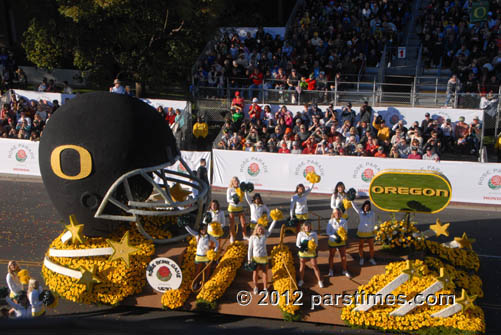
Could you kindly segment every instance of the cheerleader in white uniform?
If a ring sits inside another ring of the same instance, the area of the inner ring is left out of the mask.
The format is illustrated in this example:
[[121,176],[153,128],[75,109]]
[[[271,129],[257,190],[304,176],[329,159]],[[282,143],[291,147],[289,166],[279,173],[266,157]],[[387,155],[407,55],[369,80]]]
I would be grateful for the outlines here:
[[243,197],[243,192],[241,191],[239,186],[240,182],[237,177],[233,177],[227,190],[227,197],[228,207],[230,226],[230,243],[234,242],[236,238],[235,223],[235,217],[239,217],[240,222],[244,239],[247,239],[246,224],[245,217],[242,205]]
[[259,219],[260,218],[265,215],[268,220],[269,218],[269,214],[270,212],[268,208],[263,202],[261,197],[259,193],[254,194],[253,198],[252,196],[252,202],[249,198],[249,196],[248,192],[245,192],[245,198],[250,207],[250,226],[253,230],[254,229]]
[[[207,225],[201,224],[198,232],[194,230],[186,224],[185,228],[190,234],[196,238],[197,242],[197,247],[195,259],[195,276],[197,276],[205,265],[210,262],[209,258],[207,257],[207,253],[212,245],[214,245],[214,251],[218,251],[219,243],[217,239],[209,235],[207,229]],[[210,267],[206,267],[205,277],[209,279],[210,273]]]
[[262,272],[263,284],[263,290],[267,291],[268,284],[267,280],[268,278],[267,274],[268,270],[268,256],[267,252],[266,245],[267,240],[271,233],[277,221],[273,221],[267,230],[260,224],[256,224],[253,233],[249,239],[248,252],[248,262],[250,263],[254,261],[257,265],[255,270],[253,270],[253,274],[254,294],[258,294],[258,271],[261,270]]
[[45,307],[43,303],[39,300],[39,295],[41,294],[42,290],[42,289],[39,285],[38,281],[34,279],[30,279],[29,282],[28,287],[28,291],[27,295],[29,302],[31,306],[32,316],[35,317],[43,316],[45,313]]
[[324,287],[323,283],[321,279],[317,261],[317,252],[316,247],[313,250],[308,247],[312,240],[317,247],[318,243],[318,236],[316,232],[312,231],[311,224],[308,222],[304,222],[301,227],[301,231],[298,233],[296,241],[296,246],[300,249],[299,254],[300,263],[298,287],[302,287],[304,283],[304,273],[305,265],[307,261],[311,261],[312,266],[320,288]]
[[341,217],[342,213],[341,208],[335,208],[332,213],[331,218],[328,223],[326,228],[326,232],[328,236],[329,256],[328,260],[329,264],[329,275],[330,277],[334,275],[334,270],[333,261],[336,251],[338,249],[341,257],[341,262],[343,271],[342,272],[346,277],[351,278],[351,274],[347,271],[346,248],[346,241],[340,233],[340,230],[342,227],[347,235],[348,229],[348,225],[346,220]]
[[359,239],[359,244],[360,266],[364,265],[364,249],[363,251],[365,240],[369,246],[369,254],[370,256],[369,263],[373,265],[377,265],[374,258],[374,247],[375,227],[376,221],[374,212],[372,212],[371,208],[371,204],[369,200],[366,200],[362,205],[359,210],[352,201],[352,206],[355,211],[359,216],[359,224],[357,230],[357,235]]
[[22,294],[15,297],[17,298],[11,299],[8,295],[5,299],[11,308],[11,310],[15,315],[16,318],[31,318],[32,316],[32,310],[27,297],[25,293]]
[[292,218],[295,216],[298,220],[298,224],[297,231],[299,231],[301,227],[300,224],[308,219],[308,214],[307,197],[313,188],[313,184],[310,188],[305,188],[304,184],[298,184],[294,194],[291,198],[290,211],[290,217]]

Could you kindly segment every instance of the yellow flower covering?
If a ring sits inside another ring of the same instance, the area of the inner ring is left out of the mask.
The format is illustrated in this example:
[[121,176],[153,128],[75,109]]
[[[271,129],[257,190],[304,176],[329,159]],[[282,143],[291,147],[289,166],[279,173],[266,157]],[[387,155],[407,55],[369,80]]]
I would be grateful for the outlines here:
[[[292,294],[297,288],[295,281],[295,275],[296,277],[293,256],[289,248],[285,245],[276,245],[272,250],[271,254],[272,266],[272,275],[274,289],[279,293],[279,306],[283,313],[286,320],[296,320],[299,316],[298,311],[301,306],[293,304],[297,297]],[[284,293],[289,292],[289,299],[288,304]]]
[[22,285],[28,285],[30,279],[30,275],[27,269],[21,269],[17,274],[20,281]]
[[[154,252],[154,246],[152,242],[145,239],[134,226],[129,230],[130,244],[140,249],[130,256],[131,261],[129,268],[122,259],[109,261],[109,255],[93,257],[80,257],[76,258],[66,257],[49,257],[47,251],[46,257],[52,262],[73,270],[77,270],[82,267],[89,269],[96,265],[98,278],[101,282],[95,285],[91,291],[87,291],[85,284],[78,284],[78,279],[56,273],[42,266],[42,274],[49,289],[64,298],[74,302],[90,304],[106,304],[115,305],[128,296],[140,293],[146,282],[145,274],[146,268]],[[61,242],[62,233],[51,243],[50,248],[68,250],[98,248],[105,248],[110,247],[105,238],[86,238],[84,244],[66,245]],[[126,230],[127,225],[125,225],[109,239],[120,241]]]
[[197,243],[196,238],[191,238],[188,246],[185,251],[183,258],[182,269],[182,273],[183,277],[181,285],[178,289],[172,290],[167,291],[162,295],[161,302],[164,308],[172,309],[176,309],[182,307],[190,295],[192,291],[191,290],[191,285],[195,275],[195,259]]
[[309,172],[306,176],[306,180],[313,184],[319,183],[321,179],[321,177],[314,172],[312,171],[313,172]]
[[450,275],[452,280],[457,287],[464,288],[469,295],[475,295],[480,298],[484,296],[484,293],[482,289],[482,281],[479,276],[475,274],[471,274],[465,271],[456,269],[454,266],[445,263],[438,258],[429,256],[424,259],[425,263],[432,274],[438,277],[439,272],[440,268],[445,268],[446,272]]
[[270,211],[270,217],[273,219],[271,220],[277,221],[282,220],[284,217],[282,211],[277,208],[274,209]]
[[438,257],[443,260],[447,261],[451,264],[456,267],[462,267],[466,269],[471,270],[478,271],[480,264],[478,256],[473,250],[460,248],[449,248],[444,246],[437,242],[428,240],[423,240],[416,244],[416,249],[423,250],[427,253]]
[[[485,328],[484,313],[480,307],[474,306],[470,309],[466,311],[462,311],[446,318],[432,318],[430,315],[446,307],[438,304],[434,306],[426,305],[415,309],[404,316],[390,316],[389,314],[399,306],[377,305],[365,312],[354,312],[355,304],[351,304],[343,307],[341,318],[350,325],[354,325],[362,327],[370,327],[383,329],[387,331],[402,332],[411,332],[422,328],[433,327],[449,327],[472,332],[484,332]],[[436,281],[436,277],[430,273],[426,265],[421,260],[416,260],[414,266],[424,275],[420,277],[415,276],[403,284],[392,292],[396,297],[399,294],[404,294],[408,299],[412,298],[418,293],[422,291]],[[407,263],[405,262],[393,262],[386,266],[386,273],[372,277],[368,284],[359,286],[358,293],[363,291],[367,294],[374,294],[402,273]],[[435,293],[437,297],[441,294],[453,294],[454,292],[446,288]]]
[[348,236],[347,231],[343,228],[345,227],[340,227],[337,232],[337,233],[342,240],[345,241],[347,240]]
[[266,228],[268,225],[268,218],[266,214],[262,215],[258,220],[257,223],[261,225]]
[[407,222],[406,220],[402,220],[398,221],[394,218],[384,222],[380,225],[377,231],[375,240],[392,248],[407,248],[416,245],[418,238],[413,237],[413,234],[419,232],[417,228],[415,227],[414,222]]
[[315,251],[317,249],[317,245],[313,239],[312,239],[308,241],[308,247],[309,251]]
[[172,227],[177,225],[177,216],[141,216],[141,220],[144,230],[153,237],[159,239],[165,239],[172,238],[173,236],[170,230]]
[[222,227],[220,223],[216,221],[214,221],[209,224],[208,231],[209,235],[210,235],[217,238],[221,237],[224,233]]
[[211,277],[203,286],[197,297],[198,303],[201,304],[211,304],[216,302],[222,296],[233,281],[236,275],[237,271],[241,266],[247,254],[247,246],[240,241],[236,241],[230,245],[224,254]]

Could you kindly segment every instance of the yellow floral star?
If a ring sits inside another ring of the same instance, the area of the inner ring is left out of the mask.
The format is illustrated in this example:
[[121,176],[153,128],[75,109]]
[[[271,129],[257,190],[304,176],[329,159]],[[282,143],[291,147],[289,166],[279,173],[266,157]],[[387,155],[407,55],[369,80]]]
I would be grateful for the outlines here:
[[465,311],[471,308],[472,308],[473,304],[477,297],[477,295],[471,295],[471,296],[467,294],[465,289],[463,288],[461,293],[461,297],[458,299],[456,299],[456,303],[461,304],[463,308],[463,311]]
[[76,218],[73,214],[69,216],[70,221],[70,225],[66,225],[65,228],[72,234],[71,238],[72,244],[76,244],[76,242],[83,243],[82,237],[82,233],[84,225],[83,224],[79,224]]
[[438,278],[436,279],[441,282],[442,282],[444,288],[447,288],[451,286],[452,282],[452,280],[450,276],[445,270],[442,266],[440,269],[440,274]]
[[180,202],[185,201],[187,197],[191,192],[189,191],[184,190],[179,183],[177,183],[172,187],[170,189],[170,194],[172,198],[175,202]]
[[476,242],[475,241],[475,239],[468,238],[467,234],[464,232],[462,236],[463,237],[455,237],[454,240],[460,244],[461,248],[470,249],[471,251],[472,247],[472,243]]
[[437,219],[435,224],[432,225],[431,224],[429,228],[435,232],[436,236],[439,236],[443,235],[445,236],[449,236],[449,232],[447,230],[450,225],[450,223],[446,223],[442,225],[440,219]]
[[407,260],[405,269],[402,272],[408,275],[411,280],[414,276],[421,277],[421,274],[419,270],[415,267],[413,262],[409,260]]
[[86,290],[90,292],[91,292],[95,284],[97,284],[101,283],[101,281],[97,276],[97,266],[93,264],[90,270],[87,267],[83,266],[79,269],[82,274],[82,275],[78,282],[76,283],[86,285]]
[[139,248],[129,245],[129,230],[123,236],[120,242],[116,242],[109,239],[107,239],[108,244],[112,247],[114,251],[108,260],[112,261],[116,259],[122,259],[126,264],[128,268],[130,265],[130,254],[137,252]]

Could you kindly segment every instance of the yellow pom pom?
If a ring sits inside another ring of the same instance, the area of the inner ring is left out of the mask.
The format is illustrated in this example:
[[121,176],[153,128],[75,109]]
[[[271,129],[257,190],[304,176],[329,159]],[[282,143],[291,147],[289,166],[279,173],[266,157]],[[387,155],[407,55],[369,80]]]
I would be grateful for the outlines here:
[[351,207],[352,207],[351,203],[352,202],[347,199],[343,199],[342,202],[345,209],[345,211],[349,209]]
[[275,209],[273,209],[270,213],[271,218],[275,221],[279,221],[279,220],[283,219],[283,215],[282,211],[281,211],[277,208]]
[[208,227],[208,234],[214,237],[218,238],[222,236],[223,235],[223,231],[222,227],[220,223],[216,221],[212,222],[211,222]]
[[29,283],[30,277],[28,270],[24,269],[22,270],[20,270],[17,275],[18,275],[19,279],[21,283],[21,284],[26,285]]
[[240,201],[244,200],[243,199],[244,195],[241,189],[238,187],[235,191],[236,193],[239,197]]
[[266,214],[262,215],[258,220],[257,223],[263,226],[263,227],[267,227],[268,225],[268,218]]
[[321,178],[320,178],[319,174],[318,176],[315,172],[309,172],[306,176],[306,180],[312,183],[313,184],[319,183]]
[[313,239],[312,239],[308,241],[308,249],[312,251],[315,251],[317,247],[317,245]]
[[343,228],[345,227],[340,227],[337,232],[340,237],[343,241],[346,241],[347,239],[347,231]]

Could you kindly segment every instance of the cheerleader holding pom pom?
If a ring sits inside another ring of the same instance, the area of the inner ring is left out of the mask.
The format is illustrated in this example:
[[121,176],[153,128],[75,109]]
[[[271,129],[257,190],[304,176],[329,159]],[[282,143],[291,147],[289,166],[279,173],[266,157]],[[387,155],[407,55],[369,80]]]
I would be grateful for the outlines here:
[[39,285],[38,281],[34,279],[30,279],[29,281],[28,290],[27,296],[31,307],[32,316],[35,317],[43,316],[45,313],[45,306],[42,301],[41,302],[39,298],[42,291],[42,289]]
[[335,208],[332,213],[331,218],[328,223],[326,228],[326,232],[328,236],[329,256],[328,260],[329,266],[329,277],[332,277],[334,274],[334,269],[333,262],[336,251],[338,249],[341,257],[342,270],[342,274],[351,279],[351,274],[347,271],[346,249],[346,245],[348,226],[346,220],[342,218],[342,212],[340,208]]
[[364,244],[366,240],[369,247],[369,254],[370,256],[369,263],[373,265],[377,265],[374,259],[374,248],[375,226],[376,222],[374,213],[371,209],[371,204],[369,200],[366,200],[362,205],[359,210],[352,201],[352,206],[355,211],[359,216],[360,220],[357,230],[357,235],[359,238],[359,244],[360,266],[364,265]]
[[9,289],[9,297],[12,299],[21,293],[23,289],[23,285],[20,280],[18,274],[21,270],[16,261],[10,261],[8,264],[8,269],[6,277],[6,281]]
[[341,209],[342,213],[342,217],[345,219],[348,219],[348,216],[346,212],[351,205],[351,203],[347,200],[348,195],[346,192],[346,188],[343,182],[338,182],[335,187],[334,191],[331,197],[331,209],[334,209],[333,210],[337,208]]
[[308,219],[308,213],[307,198],[308,194],[312,191],[313,185],[309,188],[306,189],[303,184],[298,184],[296,187],[295,194],[291,197],[290,214],[291,219],[296,218],[297,220],[297,226],[296,231],[299,231],[300,224]]
[[227,190],[227,197],[228,207],[230,226],[230,243],[234,242],[236,238],[235,223],[235,217],[239,217],[240,223],[242,228],[243,238],[247,239],[246,225],[244,213],[241,203],[243,199],[243,192],[239,186],[239,181],[238,177],[233,177]]
[[317,257],[318,236],[316,232],[312,231],[311,224],[308,222],[304,222],[301,227],[301,231],[297,234],[296,245],[299,249],[300,266],[299,271],[299,276],[298,287],[302,287],[304,283],[304,271],[306,262],[310,260],[316,277],[320,288],[324,287],[323,283],[321,279],[316,257]]
[[268,270],[268,256],[267,252],[266,245],[267,240],[271,233],[277,221],[275,219],[271,224],[267,230],[266,230],[264,226],[260,224],[256,224],[253,233],[249,239],[248,252],[248,259],[249,267],[254,262],[256,266],[253,270],[253,280],[254,288],[253,290],[254,294],[258,294],[258,271],[261,270],[262,272],[263,286],[263,290],[267,291],[268,285],[268,278],[267,274]]
[[[211,260],[206,256],[211,246],[214,245],[214,251],[217,252],[219,245],[218,240],[208,234],[207,225],[201,224],[198,232],[187,225],[185,225],[185,228],[188,232],[190,234],[196,238],[197,242],[197,247],[195,259],[195,278],[201,272],[202,268],[206,266]],[[207,266],[204,274],[205,278],[209,278],[210,274],[210,268],[211,267]],[[199,288],[199,283],[197,283],[194,288],[195,290]]]
[[209,209],[204,217],[204,222],[208,227],[208,234],[214,237],[219,238],[224,235],[223,230],[224,227],[227,227],[227,225],[224,211],[220,209],[220,205],[218,200],[212,200],[210,203]]
[[261,196],[259,193],[254,194],[251,201],[249,198],[249,195],[247,191],[245,193],[245,198],[250,208],[250,228],[254,229],[260,218],[264,217],[268,221],[269,216],[270,212],[269,208],[263,203]]

